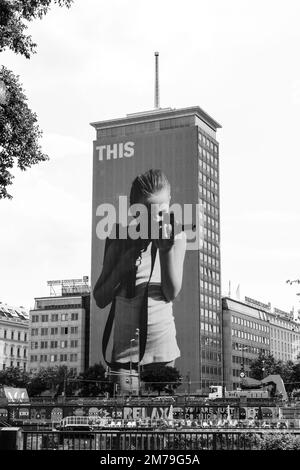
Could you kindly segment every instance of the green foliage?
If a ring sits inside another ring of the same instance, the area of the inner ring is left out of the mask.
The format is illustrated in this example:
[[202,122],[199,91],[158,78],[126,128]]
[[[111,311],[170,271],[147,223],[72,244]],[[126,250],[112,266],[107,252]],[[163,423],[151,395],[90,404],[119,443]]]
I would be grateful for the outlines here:
[[5,49],[9,49],[16,53],[23,54],[26,58],[30,58],[30,55],[35,52],[36,45],[32,40],[31,36],[25,34],[28,27],[27,23],[37,18],[42,18],[48,11],[52,3],[61,6],[71,7],[73,0],[0,0],[0,52],[3,52]]
[[27,384],[29,380],[29,375],[23,370],[16,367],[11,367],[0,371],[0,385],[4,385],[19,388],[26,388]]
[[79,395],[84,397],[93,396],[97,396],[102,395],[106,392],[113,393],[113,385],[105,376],[105,369],[102,364],[95,364],[87,369],[85,372],[79,375],[78,379],[83,381],[79,382],[80,386],[80,390]]
[[145,383],[146,387],[154,391],[162,392],[164,390],[173,393],[176,388],[181,384],[181,377],[179,371],[175,368],[162,365],[158,364],[151,364],[144,367],[141,376],[141,380]]
[[263,435],[257,439],[257,443],[256,445],[258,450],[300,450],[300,436],[286,433],[278,434],[267,433]]
[[44,368],[40,369],[37,373],[31,376],[27,386],[29,396],[34,396],[39,395],[45,391],[49,391],[49,395],[57,396],[62,394],[65,390],[66,396],[70,396],[74,393],[75,387],[74,382],[70,382],[67,380],[74,378],[73,373],[64,366],[57,366],[59,367],[48,368]]
[[37,117],[29,108],[27,104],[27,99],[23,92],[17,76],[3,66],[0,70],[0,86],[5,90],[2,94],[2,100],[5,104],[0,105],[0,198],[11,198],[11,196],[7,191],[7,186],[12,184],[13,176],[10,171],[16,163],[21,170],[25,170],[35,164],[48,159],[42,152],[38,143],[41,132],[37,124]]
[[250,376],[258,380],[262,380],[262,378],[272,374],[276,374],[280,375],[283,380],[287,392],[291,393],[293,389],[299,388],[300,380],[300,363],[294,363],[291,361],[284,362],[280,360],[276,360],[273,355],[264,355],[260,354],[257,359],[251,362],[250,369]]
[[[0,199],[13,197],[7,192],[7,187],[12,184],[13,177],[11,170],[16,164],[21,170],[25,170],[35,164],[48,159],[42,152],[38,142],[41,132],[37,124],[36,114],[31,111],[27,104],[27,99],[19,82],[19,78],[2,65],[0,69]],[[32,40],[31,36],[26,34],[27,23],[34,19],[41,18],[48,12],[51,5],[56,4],[62,6],[70,7],[74,0],[0,0],[0,53],[8,49],[29,59],[31,54],[35,52],[36,45]]]

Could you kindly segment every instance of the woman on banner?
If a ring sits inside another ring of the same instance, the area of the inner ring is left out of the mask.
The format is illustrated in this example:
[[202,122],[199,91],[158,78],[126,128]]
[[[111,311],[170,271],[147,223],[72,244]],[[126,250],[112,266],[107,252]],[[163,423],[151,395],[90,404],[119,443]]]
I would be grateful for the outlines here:
[[[102,350],[106,362],[110,367],[122,392],[137,390],[138,384],[138,375],[136,371],[142,366],[154,363],[173,367],[176,359],[181,355],[176,340],[176,332],[173,314],[172,303],[181,290],[186,244],[185,232],[174,233],[174,227],[165,216],[169,213],[171,194],[169,181],[161,170],[150,170],[136,177],[132,184],[130,194],[130,205],[141,204],[146,208],[150,227],[148,239],[107,240],[102,271],[93,292],[97,305],[102,309],[112,302],[112,305],[103,336]],[[112,360],[106,360],[106,349],[113,330]],[[151,225],[159,224],[160,236],[156,238],[151,238]]]

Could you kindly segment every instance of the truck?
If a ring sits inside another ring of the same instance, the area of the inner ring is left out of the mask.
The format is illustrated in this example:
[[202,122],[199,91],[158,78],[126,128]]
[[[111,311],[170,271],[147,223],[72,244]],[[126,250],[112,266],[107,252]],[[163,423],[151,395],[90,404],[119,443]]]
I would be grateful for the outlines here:
[[210,391],[208,398],[211,400],[223,398],[239,398],[243,397],[252,399],[259,398],[277,398],[287,402],[287,393],[282,379],[280,375],[270,375],[259,381],[248,377],[243,378],[241,382],[241,387],[235,390],[229,391],[225,389],[223,393],[223,387],[220,385],[210,386]]

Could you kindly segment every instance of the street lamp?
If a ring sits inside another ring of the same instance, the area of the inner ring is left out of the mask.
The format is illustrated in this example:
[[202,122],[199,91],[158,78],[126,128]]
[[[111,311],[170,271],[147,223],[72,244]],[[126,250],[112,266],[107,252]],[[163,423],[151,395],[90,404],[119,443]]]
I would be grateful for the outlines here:
[[138,390],[138,396],[140,396],[140,332],[138,327],[136,330],[136,335],[138,347],[137,355],[138,357]]
[[130,395],[132,395],[132,344],[135,340],[136,339],[131,339],[130,342]]
[[242,357],[241,370],[240,375],[241,383],[242,385],[242,380],[245,376],[245,374],[244,369],[245,371],[244,362],[244,351],[247,350],[248,350],[248,346],[242,346],[238,348],[240,349],[238,350],[242,351]]

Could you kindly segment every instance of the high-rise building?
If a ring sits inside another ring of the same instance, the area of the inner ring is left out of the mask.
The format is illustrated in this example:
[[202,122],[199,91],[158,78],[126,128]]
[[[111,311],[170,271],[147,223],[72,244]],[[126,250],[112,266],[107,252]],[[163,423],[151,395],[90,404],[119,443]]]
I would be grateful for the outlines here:
[[0,302],[0,371],[12,367],[17,367],[26,370],[28,358],[28,341],[29,313],[22,307],[16,308]]
[[[96,133],[94,144],[93,185],[92,260],[92,289],[102,269],[105,242],[99,235],[99,224],[104,215],[106,204],[111,204],[116,207],[119,203],[119,196],[129,195],[131,183],[137,175],[143,173],[151,168],[157,168],[163,170],[171,184],[172,203],[198,205],[203,209],[202,216],[203,230],[201,234],[203,242],[201,249],[193,247],[191,243],[186,253],[182,290],[173,303],[178,345],[182,354],[175,364],[186,381],[191,382],[191,390],[208,391],[209,385],[219,383],[222,379],[222,363],[221,359],[222,347],[220,248],[219,175],[219,148],[216,133],[221,126],[200,107],[191,107],[180,109],[158,109],[148,112],[127,115],[123,118],[92,123]],[[99,309],[92,298],[91,307],[91,321],[90,364],[102,361],[101,340],[109,309]]]
[[242,375],[249,376],[251,361],[256,360],[259,354],[267,355],[272,354],[274,358],[285,362],[289,360],[296,362],[300,354],[300,323],[294,320],[293,315],[276,308],[272,309],[271,303],[266,304],[251,298],[245,296],[245,301],[236,300],[225,296],[222,300],[223,308],[223,357],[224,379],[227,390],[235,389],[241,385]]
[[[90,301],[90,288],[86,283],[79,280],[69,280],[65,281],[50,281],[52,293],[49,297],[45,297],[35,298],[35,304],[34,309],[30,310],[29,333],[29,371],[34,373],[43,368],[59,366],[66,366],[76,374],[83,372],[89,365]],[[58,285],[62,286],[61,292],[57,296],[54,287]]]

